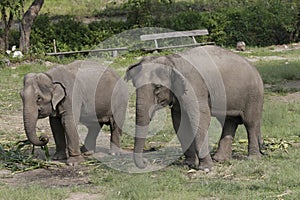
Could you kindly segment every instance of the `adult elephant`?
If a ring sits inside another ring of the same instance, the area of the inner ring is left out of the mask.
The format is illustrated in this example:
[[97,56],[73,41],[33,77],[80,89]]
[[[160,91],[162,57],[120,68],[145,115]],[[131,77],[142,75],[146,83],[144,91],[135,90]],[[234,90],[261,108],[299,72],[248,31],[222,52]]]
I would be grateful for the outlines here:
[[102,126],[105,124],[109,125],[111,130],[111,143],[110,152],[117,153],[120,146],[119,138],[122,132],[121,129],[124,121],[127,104],[127,87],[124,81],[113,70],[90,61],[76,61],[66,65],[60,65],[55,67],[44,73],[29,73],[24,78],[24,86],[21,95],[23,103],[23,116],[25,132],[30,142],[35,145],[40,146],[46,145],[49,139],[45,136],[37,137],[36,132],[36,125],[38,119],[49,117],[50,123],[56,146],[56,152],[53,157],[54,160],[60,160],[68,158],[66,162],[70,165],[75,165],[79,163],[83,160],[80,149],[80,140],[77,130],[77,126],[79,122],[87,126],[88,132],[85,142],[85,148],[90,151],[95,150],[96,144],[96,139]]
[[232,144],[238,124],[244,124],[247,130],[248,138],[248,151],[249,157],[260,157],[260,147],[263,143],[260,130],[263,104],[263,83],[258,71],[247,60],[240,56],[231,52],[215,46],[204,46],[191,49],[183,53],[156,57],[146,57],[138,63],[133,65],[128,68],[125,79],[132,80],[136,90],[136,127],[134,151],[134,160],[137,167],[142,168],[146,168],[147,162],[143,157],[143,149],[149,124],[155,111],[166,106],[170,106],[173,124],[186,158],[186,163],[190,165],[198,165],[199,169],[210,170],[212,166],[212,161],[208,146],[208,132],[211,116],[216,116],[223,126],[222,133],[217,151],[214,156],[215,161],[222,161],[230,158],[232,153]]

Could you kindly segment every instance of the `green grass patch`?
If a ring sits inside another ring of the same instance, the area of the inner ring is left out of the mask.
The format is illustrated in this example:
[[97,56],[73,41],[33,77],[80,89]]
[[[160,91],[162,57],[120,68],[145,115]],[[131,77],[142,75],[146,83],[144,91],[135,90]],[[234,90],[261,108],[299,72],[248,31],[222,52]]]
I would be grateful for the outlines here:
[[21,108],[21,99],[19,93],[21,90],[23,86],[23,79],[24,75],[30,72],[43,72],[47,70],[48,69],[46,66],[38,64],[28,65],[30,64],[23,65],[16,67],[7,67],[0,69],[0,114],[5,113],[8,111],[12,111]]
[[69,189],[67,188],[46,188],[41,185],[29,185],[26,187],[16,187],[0,186],[0,191],[1,195],[0,199],[7,200],[51,200],[55,199],[56,200],[62,200],[67,198],[68,196]]
[[84,17],[90,17],[95,15],[101,10],[102,10],[107,7],[113,7],[118,1],[98,0],[52,0],[48,1],[45,1],[43,8],[40,13],[51,13],[51,15],[58,15],[56,16],[63,15],[74,15]]
[[300,61],[286,61],[278,60],[276,61],[260,61],[255,63],[259,72],[261,75],[264,82],[265,83],[269,84],[282,83],[285,81],[292,80],[299,80],[300,78]]

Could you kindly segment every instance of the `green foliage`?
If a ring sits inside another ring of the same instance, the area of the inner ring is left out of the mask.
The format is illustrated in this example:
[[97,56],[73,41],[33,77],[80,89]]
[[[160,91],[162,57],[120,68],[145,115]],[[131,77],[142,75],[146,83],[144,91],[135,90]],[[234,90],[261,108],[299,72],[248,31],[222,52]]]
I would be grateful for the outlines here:
[[227,38],[226,45],[234,45],[236,41],[244,41],[248,44],[252,46],[265,46],[275,44],[279,44],[288,43],[298,38],[291,38],[292,33],[296,31],[297,14],[299,13],[299,9],[300,8],[296,9],[296,5],[289,2],[279,1],[261,1],[259,0],[254,3],[246,3],[246,5],[221,9],[220,12],[225,15],[228,22],[227,26],[225,30],[228,36]]
[[[109,37],[126,29],[126,24],[122,22],[106,21],[96,21],[89,24],[85,24],[77,20],[70,16],[66,16],[55,19],[46,14],[38,17],[34,25],[31,36],[32,50],[35,52],[54,52],[53,41],[54,39],[56,42],[57,51],[73,51],[80,50],[89,49],[95,46],[105,39]],[[49,24],[45,27],[44,24]]]
[[[56,164],[50,163],[39,159],[35,159],[33,155],[28,154],[28,150],[33,147],[32,146],[28,141],[26,142],[19,142],[16,144],[8,143],[4,144],[0,144],[0,166],[10,170],[13,172],[22,172],[39,168],[46,168],[52,165],[56,167]],[[45,153],[49,155],[47,148],[46,146]]]
[[[297,0],[283,1],[285,0],[253,0],[249,1],[235,0],[230,0],[224,1],[218,0],[206,1],[208,0],[185,1],[157,0],[130,0],[104,4],[103,2],[99,3],[100,7],[98,11],[95,2],[91,1],[86,3],[80,2],[81,11],[72,5],[66,8],[56,12],[51,8],[56,8],[55,1],[47,1],[42,10],[43,14],[38,17],[34,25],[31,37],[31,52],[38,53],[53,52],[53,41],[55,38],[58,51],[64,51],[90,49],[95,47],[104,40],[123,31],[135,28],[144,27],[161,27],[173,30],[187,30],[208,28],[210,35],[203,37],[198,37],[199,42],[206,41],[214,41],[217,45],[224,46],[235,46],[237,41],[245,41],[248,46],[264,46],[294,42],[299,41],[300,5]],[[18,31],[13,31],[10,37],[10,46],[19,44],[19,35]],[[97,17],[101,19],[90,23],[83,23],[76,15],[82,16]],[[95,8],[92,12],[82,13],[86,9],[88,5]],[[63,1],[62,0],[61,5],[67,5],[72,3]],[[56,15],[59,13],[63,15]]]
[[157,1],[133,1],[128,2],[130,12],[128,13],[129,24],[141,27],[150,26],[162,27],[177,30],[186,30],[206,28],[210,31],[209,39],[220,45],[234,46],[237,41],[245,41],[247,45],[254,46],[265,46],[275,44],[281,44],[299,40],[299,26],[296,24],[300,22],[298,15],[300,12],[299,4],[295,0],[289,1],[267,0],[269,1],[262,0],[246,1],[234,0],[220,1],[222,0],[204,1],[199,0],[193,4],[184,2],[168,3]]

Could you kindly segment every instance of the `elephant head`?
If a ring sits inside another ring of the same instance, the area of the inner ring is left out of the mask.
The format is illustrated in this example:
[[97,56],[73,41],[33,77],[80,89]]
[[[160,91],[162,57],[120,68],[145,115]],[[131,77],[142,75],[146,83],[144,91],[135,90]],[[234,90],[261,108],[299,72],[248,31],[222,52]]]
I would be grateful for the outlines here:
[[65,91],[62,85],[58,83],[53,83],[52,78],[48,75],[44,73],[39,73],[37,74],[33,73],[28,73],[24,78],[24,85],[23,89],[20,94],[22,98],[23,104],[23,118],[25,131],[27,137],[31,143],[37,146],[45,146],[48,142],[48,138],[45,136],[41,136],[39,139],[36,134],[36,128],[37,120],[43,118],[47,117],[54,113],[55,113],[58,103],[64,99],[65,95]]
[[143,159],[143,150],[150,122],[155,112],[159,109],[167,106],[171,106],[178,96],[182,96],[185,92],[185,80],[181,73],[174,68],[171,61],[167,56],[162,57],[146,57],[138,63],[129,67],[126,74],[125,80],[132,80],[133,84],[136,89],[136,126],[134,150],[134,154],[133,156],[136,166],[140,168],[145,168],[147,164],[145,159]]

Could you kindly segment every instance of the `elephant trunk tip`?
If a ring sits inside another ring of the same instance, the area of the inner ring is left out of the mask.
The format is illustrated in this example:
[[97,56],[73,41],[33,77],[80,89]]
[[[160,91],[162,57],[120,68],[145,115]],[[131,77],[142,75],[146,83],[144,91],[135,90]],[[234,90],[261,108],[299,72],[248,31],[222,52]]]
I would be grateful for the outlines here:
[[40,146],[45,146],[49,141],[49,137],[46,135],[41,135],[39,138],[40,141],[44,143],[43,145]]
[[49,137],[46,135],[41,135],[36,142],[36,140],[33,140],[29,139],[30,143],[31,143],[36,146],[45,146],[47,145],[49,141]]

